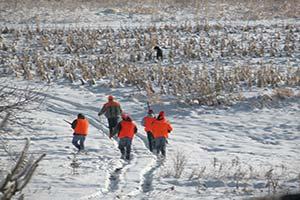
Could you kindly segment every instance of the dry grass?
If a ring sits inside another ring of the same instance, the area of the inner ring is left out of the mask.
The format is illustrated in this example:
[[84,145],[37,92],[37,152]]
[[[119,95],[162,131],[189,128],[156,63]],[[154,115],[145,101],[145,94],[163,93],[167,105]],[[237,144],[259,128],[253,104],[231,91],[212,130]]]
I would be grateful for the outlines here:
[[171,184],[188,184],[186,181],[190,182],[189,185],[194,185],[201,194],[203,190],[212,189],[212,187],[223,187],[227,190],[233,190],[234,194],[253,195],[257,189],[263,195],[272,195],[287,194],[291,193],[289,186],[289,182],[298,178],[295,174],[291,175],[286,165],[277,166],[251,165],[242,161],[239,157],[235,157],[230,160],[220,160],[215,157],[211,163],[205,166],[200,164],[193,169],[187,169],[185,165],[186,159],[183,152],[179,153],[181,154],[175,153],[170,162],[165,163],[158,176],[162,179],[172,177],[176,178],[176,182],[172,182]]
[[[288,59],[299,54],[296,40],[297,34],[297,26],[286,26],[277,28],[279,32],[270,32],[262,37],[257,33],[257,29],[266,30],[270,27],[247,26],[242,27],[223,25],[198,24],[194,25],[186,23],[179,25],[163,25],[159,27],[153,26],[142,28],[126,28],[114,29],[110,28],[92,29],[42,29],[38,28],[33,30],[29,28],[21,29],[9,29],[4,26],[1,30],[4,40],[0,41],[0,46],[3,53],[3,67],[7,73],[30,80],[37,78],[41,80],[49,82],[64,78],[72,82],[79,81],[83,84],[94,85],[98,79],[110,79],[109,87],[118,87],[125,84],[136,87],[147,94],[149,101],[159,101],[159,95],[171,95],[181,102],[188,104],[194,104],[214,106],[223,105],[228,105],[244,100],[242,89],[251,90],[257,88],[273,88],[294,87],[300,85],[300,67],[290,67],[284,68],[275,64],[235,64],[242,60],[254,57],[262,60],[266,57],[276,58],[284,56]],[[166,48],[163,64],[154,60],[153,45],[159,43]],[[291,91],[280,89],[273,92],[279,97],[289,97]],[[231,36],[227,29],[239,33],[245,30],[252,37],[241,34],[241,38]],[[234,64],[230,67],[225,67],[218,60],[230,61]],[[280,48],[283,44],[288,44],[286,48]],[[204,35],[199,40],[197,34]],[[273,47],[274,55],[270,53]],[[281,35],[278,40],[278,33]]]
[[295,95],[292,89],[288,88],[275,88],[277,89],[273,90],[273,96],[278,97],[278,98],[283,99],[295,96]]

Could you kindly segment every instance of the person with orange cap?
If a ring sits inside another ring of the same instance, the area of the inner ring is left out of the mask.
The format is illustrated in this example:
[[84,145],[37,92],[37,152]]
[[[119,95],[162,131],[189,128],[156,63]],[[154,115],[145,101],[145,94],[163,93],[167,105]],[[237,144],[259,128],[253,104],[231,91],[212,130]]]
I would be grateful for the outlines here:
[[149,109],[148,112],[147,116],[144,117],[142,121],[142,126],[146,127],[144,129],[147,134],[148,142],[149,145],[149,149],[152,153],[155,146],[154,143],[154,138],[151,130],[151,126],[153,122],[155,119],[155,117],[153,113],[153,110]]
[[120,105],[118,102],[114,100],[114,97],[110,95],[109,97],[108,95],[108,102],[104,104],[99,113],[98,112],[98,116],[100,116],[104,113],[108,121],[109,131],[109,137],[111,138],[113,135],[113,130],[117,124],[119,120],[120,116],[122,112],[122,110]]
[[132,141],[133,138],[135,133],[137,133],[137,127],[128,114],[122,113],[121,118],[122,116],[122,121],[118,123],[118,124],[113,132],[118,134],[119,142],[118,147],[120,150],[121,154],[121,158],[124,159],[129,160],[130,158],[131,149]]
[[77,120],[76,118],[71,124],[71,126],[74,131],[73,135],[72,144],[80,151],[84,150],[84,145],[85,139],[88,133],[89,122],[88,121],[83,114],[79,113],[77,116]]
[[173,129],[171,125],[167,119],[166,120],[164,111],[161,111],[158,116],[153,122],[151,125],[151,129],[155,140],[155,143],[156,153],[158,157],[161,151],[162,156],[165,157],[166,155],[166,146],[168,135]]

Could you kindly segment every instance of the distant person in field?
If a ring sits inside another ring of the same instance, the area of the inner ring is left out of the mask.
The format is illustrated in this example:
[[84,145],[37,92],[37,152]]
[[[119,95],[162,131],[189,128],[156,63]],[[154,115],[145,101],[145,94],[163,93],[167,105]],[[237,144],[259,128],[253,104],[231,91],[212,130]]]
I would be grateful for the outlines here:
[[173,129],[171,125],[167,120],[165,117],[165,112],[163,111],[161,111],[157,117],[153,122],[151,126],[151,128],[155,141],[155,143],[156,153],[158,157],[160,154],[161,153],[164,158],[166,155],[166,146],[168,135]]
[[119,120],[121,115],[122,111],[120,104],[116,101],[115,101],[113,96],[109,95],[111,96],[108,96],[108,102],[104,104],[99,113],[98,112],[98,116],[100,116],[104,113],[108,121],[109,131],[109,137],[111,138],[113,135],[113,130],[118,123]]
[[119,141],[119,145],[118,147],[120,150],[121,154],[121,158],[124,159],[129,160],[131,156],[130,157],[132,141],[135,133],[137,133],[137,127],[128,114],[122,113],[121,118],[122,116],[122,120],[121,123],[120,121],[113,132],[118,134]]
[[72,129],[74,129],[72,144],[80,151],[84,150],[84,145],[85,139],[88,133],[89,123],[88,121],[83,114],[79,113],[77,117],[71,124]]
[[149,149],[152,153],[154,148],[155,148],[154,143],[154,138],[152,133],[151,126],[153,122],[155,119],[155,117],[153,113],[153,110],[149,109],[147,114],[148,115],[144,117],[142,121],[142,126],[144,126],[144,129],[147,134],[148,141],[149,147]]
[[157,46],[156,47],[155,45],[154,50],[156,50],[156,56],[157,60],[163,60],[163,53],[161,48]]

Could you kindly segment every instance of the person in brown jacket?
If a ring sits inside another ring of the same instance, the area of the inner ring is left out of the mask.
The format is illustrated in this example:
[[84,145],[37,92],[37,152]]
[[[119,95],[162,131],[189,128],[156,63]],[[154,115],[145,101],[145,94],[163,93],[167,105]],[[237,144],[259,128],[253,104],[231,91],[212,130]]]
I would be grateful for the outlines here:
[[110,139],[113,135],[113,130],[118,123],[121,115],[122,114],[122,110],[120,104],[116,101],[115,101],[113,96],[109,95],[111,96],[108,96],[108,102],[104,104],[99,113],[98,112],[98,116],[100,116],[103,114],[105,115],[108,121],[109,133],[109,135]]

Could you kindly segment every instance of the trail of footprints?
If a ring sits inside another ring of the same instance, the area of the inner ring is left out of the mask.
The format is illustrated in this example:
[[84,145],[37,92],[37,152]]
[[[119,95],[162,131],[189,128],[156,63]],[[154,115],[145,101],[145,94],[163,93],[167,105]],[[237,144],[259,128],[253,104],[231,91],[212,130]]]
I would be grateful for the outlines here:
[[[122,193],[122,191],[126,191],[135,190],[135,194],[151,192],[153,189],[152,182],[156,170],[159,169],[162,164],[158,159],[157,161],[155,157],[148,149],[147,142],[147,138],[142,136],[139,132],[135,137],[133,145],[132,153],[133,157],[130,161],[126,161],[122,160],[120,165],[115,167],[108,175],[108,182],[106,190],[106,194],[115,193]],[[60,114],[65,114],[76,115],[77,111],[73,110],[69,110],[61,108],[55,103],[49,101],[48,104],[49,111],[54,112]],[[47,95],[47,97],[56,101],[59,101],[65,104],[75,105],[75,107],[70,107],[77,110],[85,110],[86,106],[67,100],[60,98],[52,97],[51,95]],[[87,114],[91,125],[105,134],[106,127],[103,125],[98,123],[98,119],[91,115]]]

